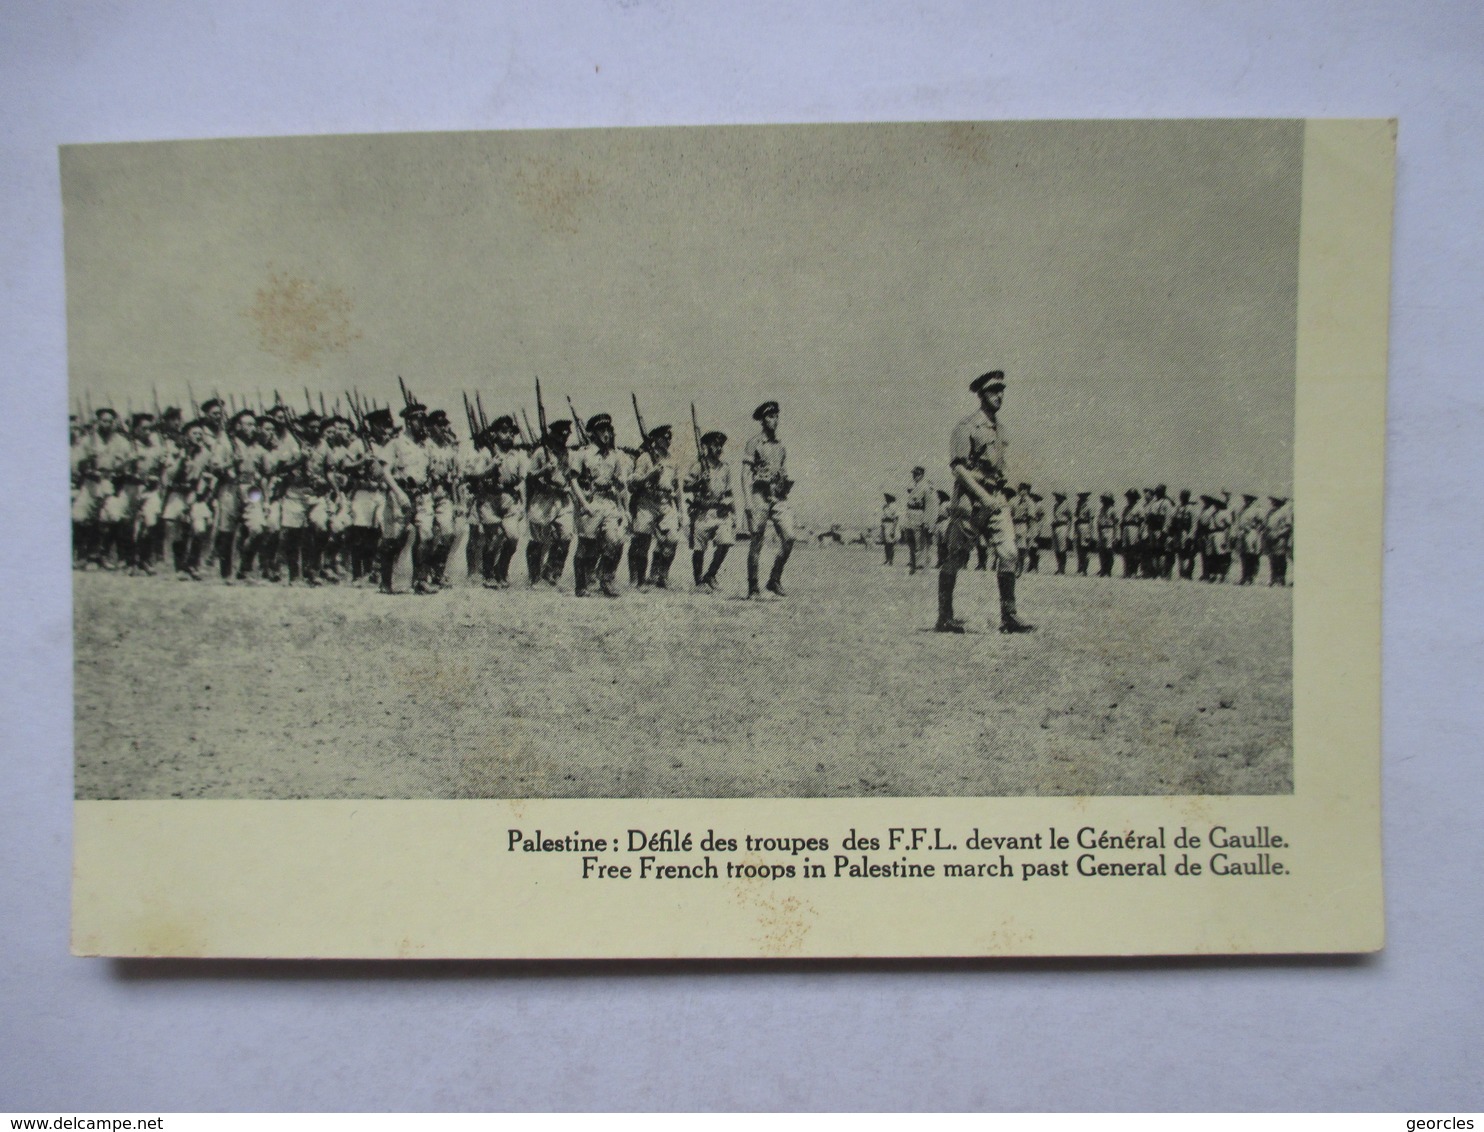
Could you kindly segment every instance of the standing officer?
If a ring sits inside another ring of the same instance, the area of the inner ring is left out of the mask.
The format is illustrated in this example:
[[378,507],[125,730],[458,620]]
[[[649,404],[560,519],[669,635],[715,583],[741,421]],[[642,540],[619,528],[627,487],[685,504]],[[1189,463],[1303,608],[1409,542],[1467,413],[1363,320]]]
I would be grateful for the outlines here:
[[1053,505],[1051,517],[1052,537],[1052,548],[1057,564],[1055,572],[1058,576],[1065,574],[1068,551],[1072,543],[1072,534],[1073,514],[1064,492],[1053,492]]
[[955,482],[950,504],[946,554],[940,564],[936,632],[964,633],[964,624],[954,616],[954,591],[958,572],[968,566],[973,549],[982,536],[995,549],[1001,612],[1000,631],[1006,633],[1029,632],[1035,627],[1019,620],[1014,602],[1017,558],[1013,524],[1002,490],[1006,481],[1006,461],[1009,441],[1000,414],[1006,383],[1003,371],[992,370],[976,378],[968,388],[979,398],[979,408],[959,423],[952,432],[950,462]]
[[894,564],[895,547],[899,537],[900,514],[896,505],[896,496],[891,493],[884,493],[884,503],[881,516],[880,531],[884,552],[884,565],[889,566]]
[[905,535],[909,556],[909,575],[925,569],[931,564],[931,552],[936,526],[938,492],[925,477],[925,467],[915,466],[912,470],[912,481],[906,492],[907,521]]
[[1087,491],[1078,491],[1074,517],[1074,534],[1076,546],[1077,566],[1077,575],[1086,577],[1091,554],[1097,543],[1096,522],[1096,515],[1089,501],[1091,493]]
[[767,401],[757,407],[752,418],[761,423],[761,431],[744,446],[742,470],[744,498],[744,514],[750,539],[748,555],[748,598],[760,597],[758,583],[763,545],[770,523],[777,533],[781,545],[771,568],[767,590],[780,598],[787,596],[781,584],[782,573],[793,548],[795,538],[792,510],[787,498],[793,484],[786,471],[786,450],[777,435],[780,407],[777,401]]
[[1097,542],[1099,561],[1098,577],[1108,578],[1112,577],[1114,558],[1119,543],[1120,519],[1116,509],[1114,495],[1108,491],[1100,495],[1100,507],[1096,520]]

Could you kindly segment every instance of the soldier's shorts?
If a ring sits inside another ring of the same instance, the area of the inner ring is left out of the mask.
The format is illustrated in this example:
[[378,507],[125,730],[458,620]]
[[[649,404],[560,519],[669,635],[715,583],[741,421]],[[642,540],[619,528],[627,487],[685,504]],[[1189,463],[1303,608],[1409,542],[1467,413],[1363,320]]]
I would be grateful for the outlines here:
[[308,511],[313,498],[306,487],[288,487],[276,507],[279,528],[286,530],[303,529],[308,523]]
[[269,506],[266,502],[261,488],[253,487],[246,492],[242,504],[240,519],[240,526],[249,536],[256,536],[268,529],[268,516]]
[[128,521],[133,511],[134,500],[138,491],[138,485],[126,485],[103,498],[99,507],[98,520],[105,523],[118,523]]
[[724,513],[708,510],[697,515],[692,525],[690,546],[693,551],[704,551],[710,544],[719,547],[731,547],[735,541],[735,524],[731,512]]
[[432,528],[424,535],[420,526],[420,537],[432,538],[435,532],[439,538],[453,538],[457,535],[456,508],[451,497],[444,493],[439,493],[429,497],[432,522]]
[[1014,524],[1014,537],[1018,548],[1025,549],[1031,545],[1030,531],[1028,526],[1021,524]]
[[136,526],[141,530],[150,530],[160,521],[164,504],[164,493],[157,488],[143,493],[140,497],[135,516]]
[[203,501],[192,501],[191,496],[173,492],[167,497],[163,510],[163,518],[167,521],[180,523],[188,526],[193,533],[198,535],[206,533],[212,525],[212,512],[210,506]]
[[475,518],[478,524],[485,528],[497,527],[505,539],[515,541],[520,539],[525,519],[525,507],[519,495],[507,494],[497,494],[478,499],[475,508]]
[[1063,553],[1069,550],[1072,544],[1070,531],[1070,527],[1053,527],[1052,542],[1054,551]]
[[104,501],[112,491],[111,484],[86,482],[81,485],[73,502],[72,513],[72,521],[81,523],[97,521]]
[[305,526],[321,532],[328,531],[333,507],[333,502],[328,495],[312,494],[307,499]]
[[189,495],[171,490],[166,496],[162,508],[162,519],[167,522],[175,522],[183,520],[186,516],[191,506],[191,499]]
[[604,496],[595,496],[590,501],[590,508],[576,515],[577,534],[580,538],[597,540],[604,550],[611,550],[621,545],[627,536],[629,527],[629,516],[617,501]]
[[388,539],[400,538],[411,529],[415,529],[419,537],[425,539],[431,538],[433,526],[433,510],[431,498],[424,492],[411,497],[410,505],[404,506],[390,491],[385,498],[381,518],[381,534]]
[[359,487],[350,494],[349,501],[350,523],[356,527],[378,527],[381,522],[381,513],[385,499],[385,493]]
[[331,533],[338,534],[348,530],[352,525],[352,518],[351,503],[348,497],[341,495],[334,499],[330,508],[330,513],[328,529]]
[[750,513],[744,512],[744,526],[749,537],[754,538],[764,534],[771,523],[781,541],[793,541],[795,537],[791,504],[786,500],[769,502],[761,494],[754,494],[752,498],[752,509]]
[[960,500],[949,514],[945,548],[939,568],[946,571],[957,571],[966,568],[976,545],[983,539],[993,548],[997,559],[997,571],[1004,573],[1015,573],[1018,562],[1018,552],[1015,544],[1013,522],[1005,506],[978,506],[971,509],[967,502]]
[[215,503],[216,522],[219,530],[226,531],[233,530],[241,520],[244,506],[243,491],[237,484],[225,484],[218,491]]
[[680,514],[679,509],[674,502],[646,499],[641,501],[634,514],[632,528],[634,535],[655,535],[663,542],[673,544],[678,541],[680,529]]
[[554,539],[568,540],[573,536],[574,527],[573,504],[569,496],[538,493],[532,499],[528,507],[529,526],[532,540],[548,543]]

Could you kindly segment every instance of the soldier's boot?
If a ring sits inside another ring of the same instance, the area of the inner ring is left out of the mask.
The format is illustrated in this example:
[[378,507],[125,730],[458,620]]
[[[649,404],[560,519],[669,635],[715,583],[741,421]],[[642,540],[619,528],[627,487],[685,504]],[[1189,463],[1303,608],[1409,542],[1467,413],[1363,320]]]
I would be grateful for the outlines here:
[[1029,573],[1038,573],[1039,569],[1040,553],[1038,548],[1033,547],[1028,550],[1028,566],[1027,568]]
[[909,576],[914,575],[917,571],[918,566],[917,559],[917,541],[914,535],[909,534],[907,538],[906,543],[908,554],[908,570]]
[[[700,584],[710,589],[714,589],[718,572],[726,557],[730,548],[723,545],[715,548],[712,563],[703,576]],[[699,556],[704,558],[704,552]]]
[[1067,561],[1067,555],[1065,551],[1054,551],[1056,564],[1055,575],[1064,575]]
[[651,574],[652,585],[658,589],[668,589],[668,578],[670,567],[676,553],[675,546],[661,546],[656,552]]
[[280,531],[278,538],[279,551],[287,573],[288,582],[294,585],[300,578],[302,532],[298,529],[286,528]]
[[1274,554],[1270,560],[1270,575],[1269,586],[1286,586],[1287,561],[1286,556]]
[[490,544],[493,540],[485,534],[484,528],[471,519],[465,549],[465,577],[471,578],[477,575],[490,582],[492,570],[485,565],[489,558]]
[[495,578],[497,583],[503,587],[509,585],[509,571],[510,565],[517,548],[517,543],[515,539],[503,538],[501,544],[495,570]]
[[558,585],[565,568],[570,546],[570,540],[564,539],[553,540],[546,556],[546,563],[543,577],[546,582],[554,587]]
[[934,628],[934,632],[962,634],[966,631],[964,624],[954,616],[954,593],[957,575],[955,571],[940,570],[938,578],[938,617]]
[[[498,583],[498,570],[504,548],[502,539],[487,535],[482,537],[478,561],[480,574],[486,586]],[[471,573],[475,572],[471,564]],[[471,533],[471,546],[473,541]]]
[[595,539],[579,538],[573,562],[574,572],[574,591],[577,596],[587,596],[597,576],[601,551]]
[[[759,557],[750,550],[748,558],[748,599],[760,596],[761,592],[759,581],[760,566]],[[752,548],[760,550],[759,539],[755,539]]]
[[1015,596],[1016,577],[1013,573],[1001,572],[997,576],[1001,610],[1000,633],[1025,633],[1033,631],[1035,626],[1022,621],[1017,616]]
[[1089,563],[1089,554],[1085,549],[1079,548],[1077,552],[1077,575],[1086,577]]
[[87,562],[87,532],[86,523],[72,522],[72,538],[73,560],[74,567],[80,567]]
[[402,539],[381,538],[377,547],[378,587],[381,593],[390,594],[394,592],[392,585],[395,566],[401,550]]
[[978,572],[987,570],[988,556],[988,546],[980,544],[976,548],[976,563],[975,568]]
[[545,549],[544,544],[533,539],[528,539],[526,547],[525,556],[528,573],[528,584],[533,587],[542,579],[542,571],[545,555]]
[[779,597],[787,596],[781,584],[782,574],[794,546],[793,540],[788,540],[783,543],[774,561],[766,589]]
[[703,575],[705,557],[705,553],[702,549],[701,551],[692,551],[691,560],[694,584],[699,587],[705,584],[705,575]]
[[235,533],[230,531],[218,531],[215,537],[216,554],[219,576],[224,582],[232,579],[233,554],[233,548],[235,540]]
[[887,540],[884,545],[885,553],[885,560],[884,565],[890,566],[894,564],[894,558],[895,546],[894,542]]
[[602,553],[599,562],[599,585],[600,591],[605,597],[614,598],[619,597],[619,592],[616,587],[616,575],[623,557],[623,549],[621,545],[612,548]]
[[628,551],[628,574],[631,588],[639,589],[645,586],[647,581],[646,575],[651,539],[650,535],[633,535]]
[[186,544],[186,574],[194,580],[201,581],[200,574],[201,560],[209,541],[205,534],[188,533]]

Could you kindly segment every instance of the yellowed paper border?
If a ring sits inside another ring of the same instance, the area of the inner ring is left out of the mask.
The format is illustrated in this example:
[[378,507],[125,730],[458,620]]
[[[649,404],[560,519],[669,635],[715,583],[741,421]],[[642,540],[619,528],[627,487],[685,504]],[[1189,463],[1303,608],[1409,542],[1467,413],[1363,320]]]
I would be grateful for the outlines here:
[[[1133,954],[1367,951],[1382,944],[1379,784],[1380,583],[1386,348],[1395,122],[1319,120],[1306,128],[1300,267],[1295,484],[1300,538],[1295,595],[1295,793],[1286,797],[1173,798],[347,802],[117,801],[76,803],[72,950],[81,955],[325,957],[744,957]],[[510,830],[530,837],[629,839],[631,830],[691,832],[692,853],[597,853],[600,866],[698,864],[705,835],[828,838],[830,849],[714,855],[716,862],[826,867],[823,879],[582,879],[582,853],[511,851]],[[872,861],[933,862],[932,839],[956,845],[952,860],[1010,861],[1013,875],[964,878],[835,877],[835,856],[860,857],[841,843],[851,831],[883,841]],[[1158,830],[1165,867],[1163,877],[1064,876],[1020,879],[1024,863],[1133,858],[1097,848],[1099,834],[1151,836]],[[976,828],[983,836],[1068,837],[1067,850],[967,850],[967,836]],[[1260,871],[1212,875],[1217,853]],[[1213,826],[1245,842],[1220,849],[1210,844]],[[1205,866],[1201,876],[1175,874],[1182,857]],[[930,848],[908,850],[915,829]]]

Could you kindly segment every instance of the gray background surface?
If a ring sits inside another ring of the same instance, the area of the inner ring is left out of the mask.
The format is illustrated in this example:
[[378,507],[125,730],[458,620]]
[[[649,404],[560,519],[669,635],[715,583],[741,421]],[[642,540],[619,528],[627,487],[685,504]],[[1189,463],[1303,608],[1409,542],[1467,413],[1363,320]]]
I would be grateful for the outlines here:
[[[0,1107],[47,1110],[760,1107],[1443,1109],[1479,1106],[1477,1051],[1484,1046],[1480,968],[1480,624],[1478,523],[1467,503],[1481,477],[1480,296],[1482,11],[1476,4],[693,4],[630,2],[529,5],[74,4],[9,6],[0,17],[4,381],[0,387],[3,624],[10,670],[0,716]],[[1385,782],[1389,949],[1373,959],[744,965],[111,963],[67,957],[71,774],[68,571],[64,489],[65,335],[56,145],[69,142],[373,131],[787,121],[1308,115],[1400,117],[1387,500]]]

